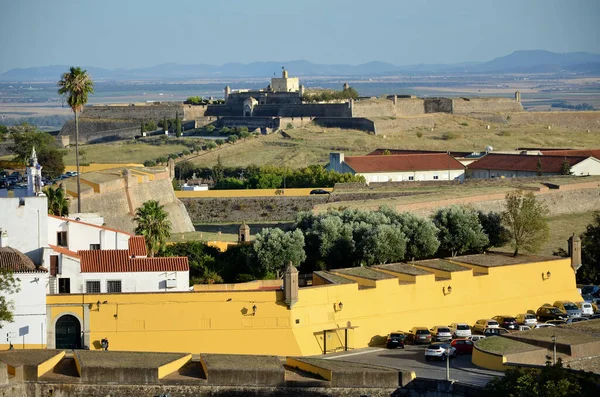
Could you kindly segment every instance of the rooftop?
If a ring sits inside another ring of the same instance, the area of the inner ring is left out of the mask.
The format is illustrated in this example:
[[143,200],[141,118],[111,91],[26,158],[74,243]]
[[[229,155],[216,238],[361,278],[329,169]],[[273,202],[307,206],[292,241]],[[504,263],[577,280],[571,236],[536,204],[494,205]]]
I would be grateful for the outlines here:
[[450,155],[446,153],[428,153],[424,154],[410,154],[388,155],[346,156],[343,161],[356,172],[363,173],[384,172],[421,171],[450,170],[464,170],[465,168],[460,162]]
[[358,277],[366,279],[375,280],[391,279],[396,278],[385,273],[374,270],[369,268],[363,267],[354,267],[356,268],[334,269],[332,270],[333,272],[340,273],[343,275]]
[[406,274],[414,276],[423,275],[430,275],[431,273],[416,267],[411,264],[405,263],[390,263],[392,264],[377,265],[373,267],[377,269],[381,269],[397,273]]
[[472,154],[472,152],[444,151],[423,150],[411,149],[394,149],[378,148],[373,151],[367,154],[367,156],[380,155],[384,155],[384,152],[388,151],[391,155],[410,154],[428,154],[437,153],[437,154],[441,153],[445,154],[448,153],[454,157],[465,157]]
[[541,163],[542,171],[545,172],[559,173],[563,162],[566,161],[572,166],[576,165],[590,156],[573,156],[569,157],[563,156],[551,156],[545,155],[541,156],[513,154],[495,154],[491,153],[472,163],[467,167],[472,170],[477,169],[493,170],[516,171],[525,171],[536,172],[538,168],[538,161]]
[[330,272],[328,271],[315,271],[314,273],[323,279],[332,284],[348,284],[357,283],[354,281],[349,279]]
[[542,149],[542,153],[545,155],[558,156],[573,156],[594,157],[600,160],[600,149],[546,149]]
[[36,266],[35,265],[32,260],[20,251],[10,247],[2,247],[0,250],[0,269],[6,270],[10,270],[17,273],[24,272],[31,272],[44,271]]
[[450,261],[484,267],[492,267],[514,265],[557,260],[562,260],[563,258],[552,256],[545,256],[523,255],[514,256],[510,253],[496,252],[490,252],[483,254],[477,254],[461,256],[446,259]]
[[465,271],[471,270],[470,268],[458,265],[454,263],[447,261],[443,259],[433,259],[429,260],[425,260],[414,262],[414,265],[421,266],[429,268],[448,272]]
[[189,271],[188,257],[167,257],[139,258],[131,257],[128,250],[81,250],[77,252],[81,259],[80,264],[81,272],[95,273],[116,272],[158,272]]

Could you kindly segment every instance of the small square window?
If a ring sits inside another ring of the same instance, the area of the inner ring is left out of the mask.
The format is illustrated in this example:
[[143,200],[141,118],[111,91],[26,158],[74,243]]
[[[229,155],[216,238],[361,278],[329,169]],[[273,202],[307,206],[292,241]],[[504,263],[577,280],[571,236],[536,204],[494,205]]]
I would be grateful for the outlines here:
[[90,248],[88,249],[93,250],[100,250],[100,244],[90,244]]
[[439,179],[438,175],[434,175],[433,178],[433,180],[438,180]]
[[57,292],[62,293],[70,293],[70,278],[59,278],[58,281],[59,291]]
[[66,231],[59,231],[61,232],[57,232],[57,246],[64,247],[68,247],[68,235]]
[[99,293],[101,292],[101,288],[100,281],[86,281],[86,293]]
[[107,293],[118,293],[122,292],[122,284],[121,280],[108,280],[107,283]]
[[413,181],[414,180],[414,176],[409,176],[408,179],[409,181]]

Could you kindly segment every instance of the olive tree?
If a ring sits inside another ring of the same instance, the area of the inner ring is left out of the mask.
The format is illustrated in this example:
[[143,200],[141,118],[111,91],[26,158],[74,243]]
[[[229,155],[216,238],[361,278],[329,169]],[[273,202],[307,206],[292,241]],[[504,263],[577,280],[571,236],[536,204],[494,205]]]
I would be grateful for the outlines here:
[[258,259],[258,263],[264,275],[275,274],[279,277],[280,273],[285,270],[286,265],[290,262],[296,267],[307,258],[304,249],[304,235],[298,230],[285,232],[278,228],[266,228],[256,235],[253,247]]
[[533,253],[537,252],[549,236],[549,229],[546,217],[548,210],[544,204],[537,201],[532,191],[525,193],[521,190],[506,193],[505,210],[502,214],[502,219],[507,230],[513,250],[516,257],[521,249]]
[[485,233],[479,220],[478,213],[471,208],[464,206],[452,206],[452,207],[441,209],[436,212],[433,218],[434,223],[439,230],[438,237],[440,244],[439,250],[449,253],[453,256],[471,251],[481,251],[489,242],[488,236]]

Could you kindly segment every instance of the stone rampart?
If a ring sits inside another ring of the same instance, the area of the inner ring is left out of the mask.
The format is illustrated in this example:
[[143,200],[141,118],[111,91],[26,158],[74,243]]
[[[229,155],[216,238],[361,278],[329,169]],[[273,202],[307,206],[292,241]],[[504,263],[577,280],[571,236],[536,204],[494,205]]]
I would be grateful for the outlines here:
[[264,117],[348,117],[352,117],[352,111],[349,106],[350,105],[345,103],[339,104],[331,104],[294,104],[272,105],[256,105],[253,112],[253,116]]
[[521,103],[512,98],[492,97],[488,97],[484,98],[480,97],[474,98],[453,98],[452,103],[453,113],[456,114],[481,113],[494,113],[517,112],[522,112],[523,110]]
[[[79,121],[79,139],[80,143],[95,143],[112,141],[122,139],[128,139],[140,135],[140,122],[128,120],[115,120],[106,119],[102,120],[98,119],[81,118]],[[63,126],[59,135],[61,137],[68,137],[68,144],[75,144],[75,124],[74,120],[69,120]],[[66,143],[61,138],[58,143]]]
[[139,122],[151,120],[159,121],[165,118],[175,118],[178,111],[181,118],[185,117],[184,106],[182,102],[162,102],[160,103],[144,103],[124,105],[100,105],[86,106],[82,114],[82,118],[97,119],[135,120]]
[[453,100],[448,98],[436,97],[426,98],[424,101],[424,107],[425,113],[453,113]]
[[394,105],[393,97],[389,99],[371,99],[354,101],[352,109],[352,113],[353,117],[408,117],[422,115],[425,113],[424,100],[419,98],[397,98]]
[[267,128],[276,130],[276,129],[280,128],[280,118],[264,117],[222,117],[219,121],[219,126],[236,127],[245,126],[251,130],[259,128]]
[[337,128],[353,130],[366,131],[371,133],[376,134],[376,129],[375,124],[373,121],[366,118],[350,117],[329,118],[323,117],[319,117],[313,119],[314,124],[324,127],[329,128]]

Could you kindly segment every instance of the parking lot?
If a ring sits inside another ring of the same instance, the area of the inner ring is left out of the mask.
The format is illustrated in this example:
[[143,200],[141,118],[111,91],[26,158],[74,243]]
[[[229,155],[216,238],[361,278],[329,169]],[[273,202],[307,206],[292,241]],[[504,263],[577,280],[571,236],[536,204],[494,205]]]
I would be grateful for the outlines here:
[[[446,363],[442,361],[426,361],[424,355],[425,346],[418,346],[408,345],[403,349],[367,348],[329,354],[320,357],[322,358],[340,360],[384,366],[401,370],[414,371],[417,377],[436,379],[446,379]],[[471,355],[461,355],[450,361],[450,379],[474,385],[483,386],[489,382],[495,376],[503,376],[502,372],[488,370],[476,367],[471,362]]]

